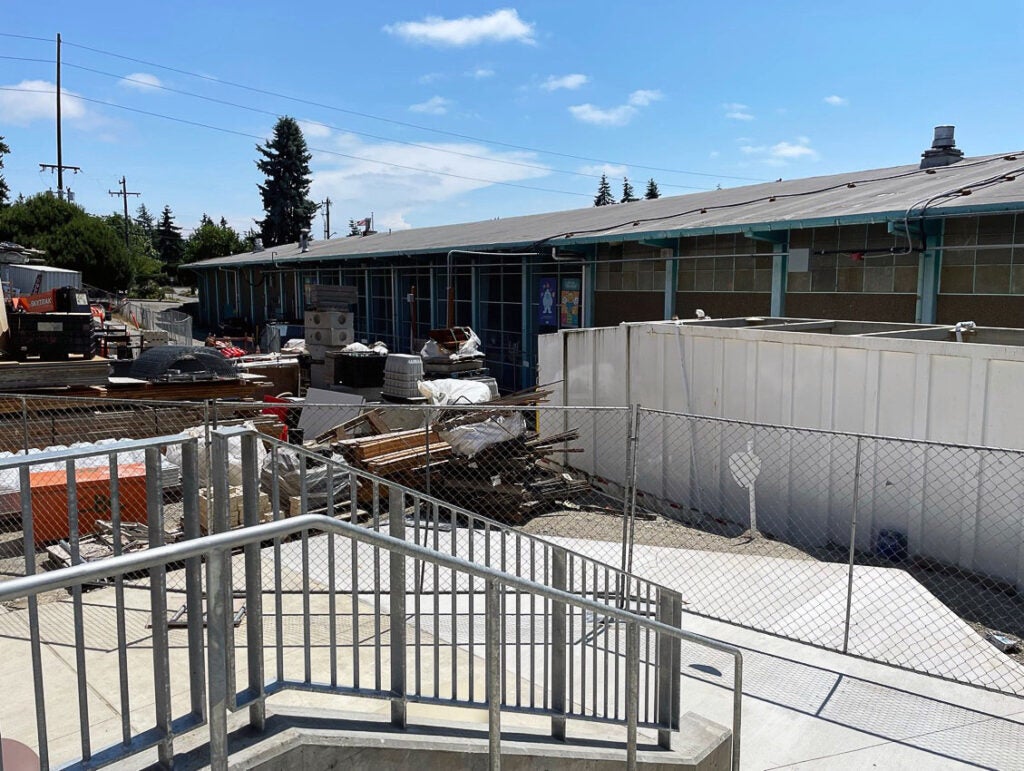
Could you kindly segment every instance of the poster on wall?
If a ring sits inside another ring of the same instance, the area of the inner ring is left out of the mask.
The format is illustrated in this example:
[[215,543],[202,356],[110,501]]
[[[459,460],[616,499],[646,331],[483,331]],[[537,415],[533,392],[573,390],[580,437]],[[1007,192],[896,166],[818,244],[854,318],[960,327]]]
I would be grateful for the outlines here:
[[539,293],[538,322],[540,326],[556,326],[558,322],[557,315],[557,295],[556,280],[553,278],[541,278],[539,281]]
[[561,282],[561,326],[571,328],[579,327],[580,296],[581,290],[581,278],[563,278]]

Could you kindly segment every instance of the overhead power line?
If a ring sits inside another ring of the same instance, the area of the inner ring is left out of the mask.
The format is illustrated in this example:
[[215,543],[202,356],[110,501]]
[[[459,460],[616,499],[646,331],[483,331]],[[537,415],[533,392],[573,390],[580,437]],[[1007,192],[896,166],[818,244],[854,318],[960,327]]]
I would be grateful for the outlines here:
[[[437,170],[401,164],[349,154],[323,148],[309,147],[311,151],[374,164],[427,174],[534,191],[586,197],[591,198],[590,194],[535,186],[463,175]],[[86,102],[202,128],[257,140],[263,142],[267,137],[259,135],[192,120],[126,106],[103,100],[91,98],[76,93],[73,98]],[[49,94],[56,94],[53,89],[29,89],[5,86],[0,86],[0,91]]]
[[[551,173],[563,174],[593,179],[600,179],[601,175],[562,169],[556,169],[543,165],[492,157],[383,136],[317,121],[309,121],[333,130],[386,142],[483,161],[539,170]],[[64,66],[169,92],[225,106],[278,118],[278,112],[229,101],[138,79],[85,66],[65,62]],[[710,188],[694,186],[661,183],[661,187],[700,190],[706,190]]]
[[572,154],[489,139],[431,127],[340,107],[258,87],[186,70],[81,44],[64,41],[64,45],[156,68],[217,84],[324,109],[414,129],[481,143],[593,163],[627,166],[632,168],[666,173],[755,182],[770,181],[765,179],[684,170],[614,161]]

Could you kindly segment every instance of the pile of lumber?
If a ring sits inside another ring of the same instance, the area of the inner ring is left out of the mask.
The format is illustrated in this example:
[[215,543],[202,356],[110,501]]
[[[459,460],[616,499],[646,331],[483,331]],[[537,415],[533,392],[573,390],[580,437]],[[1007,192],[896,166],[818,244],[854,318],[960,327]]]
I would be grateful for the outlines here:
[[[512,415],[509,406],[533,406],[543,401],[550,392],[533,389],[483,403],[473,410],[448,410],[435,420],[429,433],[425,428],[380,432],[372,419],[366,422],[376,431],[368,436],[344,438],[331,443],[333,450],[341,454],[349,465],[428,493],[465,508],[514,523],[518,523],[563,501],[589,491],[589,483],[583,478],[554,469],[543,461],[550,456],[577,452],[569,445],[579,437],[576,429],[545,437],[528,429],[521,435],[488,446],[469,457],[460,454],[442,438],[454,427],[482,424],[494,418]],[[370,490],[360,489],[360,496],[364,501]]]

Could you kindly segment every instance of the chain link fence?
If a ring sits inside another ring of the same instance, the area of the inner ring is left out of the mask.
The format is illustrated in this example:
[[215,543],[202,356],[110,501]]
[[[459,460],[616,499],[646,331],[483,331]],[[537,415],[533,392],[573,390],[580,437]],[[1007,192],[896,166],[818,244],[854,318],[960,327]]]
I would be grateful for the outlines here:
[[[1024,452],[765,425],[644,409],[505,405],[439,407],[237,402],[154,402],[3,395],[0,399],[0,452],[186,433],[208,449],[213,429],[245,424],[263,432],[261,504],[275,518],[310,511],[350,517],[371,528],[389,528],[389,486],[404,491],[403,524],[409,539],[528,576],[549,570],[546,541],[576,554],[593,590],[623,598],[621,571],[681,593],[686,611],[900,667],[1024,696],[1024,656],[1013,648],[1024,636],[1024,522]],[[300,592],[312,573],[316,587],[372,592],[380,584],[371,569],[352,577],[352,586],[329,581],[329,569],[350,570],[354,557],[315,542],[284,545],[287,590]],[[60,478],[68,469],[46,469],[30,484],[53,488],[52,495],[35,498],[37,558],[41,566],[67,526],[67,502]],[[0,572],[15,576],[25,570],[17,480],[0,480]],[[167,529],[173,532],[181,485],[174,453],[167,453],[163,484]],[[127,454],[116,471],[122,507],[144,506],[144,478],[134,482]],[[423,591],[460,589],[425,573],[416,579]],[[91,470],[75,470],[80,481],[109,474],[101,457]],[[78,497],[102,519],[106,499]],[[318,449],[295,451],[282,442],[301,438]],[[199,484],[210,495],[209,473]],[[600,580],[587,573],[597,564]]]
[[192,335],[192,318],[186,313],[172,309],[160,310],[147,303],[129,300],[124,305],[120,313],[125,318],[141,329],[166,332],[168,337],[168,343],[174,345],[192,346],[194,342]]

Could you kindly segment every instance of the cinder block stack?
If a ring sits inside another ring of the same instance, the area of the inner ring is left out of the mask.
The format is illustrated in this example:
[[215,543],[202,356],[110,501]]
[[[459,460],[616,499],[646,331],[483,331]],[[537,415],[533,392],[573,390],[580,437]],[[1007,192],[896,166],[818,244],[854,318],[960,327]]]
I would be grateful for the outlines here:
[[322,306],[335,304],[328,301],[323,301],[305,311],[305,337],[306,347],[311,359],[310,378],[310,385],[315,388],[328,389],[334,384],[333,369],[327,362],[327,352],[339,350],[354,341],[354,331],[353,316],[346,303],[343,308]]

